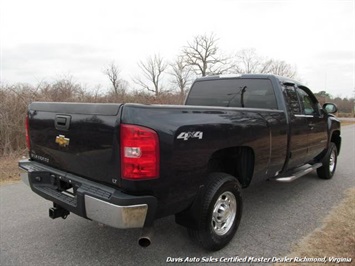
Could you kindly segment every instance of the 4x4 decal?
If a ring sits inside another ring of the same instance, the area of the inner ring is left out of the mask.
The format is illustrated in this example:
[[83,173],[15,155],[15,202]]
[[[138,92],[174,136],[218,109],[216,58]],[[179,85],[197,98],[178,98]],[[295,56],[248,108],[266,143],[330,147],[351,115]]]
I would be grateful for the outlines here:
[[203,137],[203,132],[199,131],[192,131],[190,132],[181,132],[177,137],[177,139],[184,139],[182,140],[187,141],[188,139],[195,138],[202,139]]

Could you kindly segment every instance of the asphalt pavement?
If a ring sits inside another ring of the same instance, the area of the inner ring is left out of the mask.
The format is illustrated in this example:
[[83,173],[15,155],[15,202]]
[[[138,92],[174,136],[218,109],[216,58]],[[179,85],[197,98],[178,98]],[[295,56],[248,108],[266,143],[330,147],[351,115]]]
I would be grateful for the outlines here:
[[[322,224],[323,218],[343,199],[345,189],[355,186],[355,125],[342,127],[342,147],[335,176],[330,180],[320,180],[314,172],[291,183],[282,183],[265,181],[255,185],[243,191],[244,209],[242,220],[237,234],[227,247],[217,252],[207,252],[191,242],[185,229],[174,222],[174,217],[168,217],[156,221],[152,245],[147,248],[139,247],[137,242],[141,229],[121,230],[99,225],[72,214],[66,220],[58,219],[53,220],[48,217],[48,209],[52,204],[35,194],[23,183],[0,186],[0,265],[108,265],[164,265],[173,259],[184,260],[188,257],[192,261],[202,261],[240,257],[269,258],[286,256],[297,242]],[[232,261],[227,261],[222,265],[237,265]],[[333,256],[337,254],[323,254]],[[214,264],[220,266],[220,262]]]

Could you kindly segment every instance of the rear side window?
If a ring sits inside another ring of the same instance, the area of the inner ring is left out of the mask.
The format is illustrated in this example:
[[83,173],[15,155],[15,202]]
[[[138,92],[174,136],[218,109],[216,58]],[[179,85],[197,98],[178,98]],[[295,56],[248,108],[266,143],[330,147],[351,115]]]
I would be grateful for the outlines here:
[[215,80],[204,80],[195,82],[191,90],[185,105],[199,105],[210,106],[233,107],[258,108],[273,109],[277,109],[277,105],[275,96],[271,81],[267,79],[219,79]]
[[299,101],[298,96],[293,86],[285,86],[284,88],[285,98],[288,104],[289,111],[293,114],[301,114],[301,110]]

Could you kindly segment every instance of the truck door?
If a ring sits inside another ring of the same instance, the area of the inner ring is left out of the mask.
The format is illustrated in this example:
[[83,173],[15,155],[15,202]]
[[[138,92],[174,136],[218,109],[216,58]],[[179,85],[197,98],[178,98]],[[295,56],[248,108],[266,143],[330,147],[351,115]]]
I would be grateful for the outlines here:
[[289,135],[288,148],[289,146],[287,169],[291,169],[304,164],[308,149],[308,143],[307,139],[309,130],[308,122],[308,118],[303,115],[299,98],[295,87],[290,85],[286,85],[284,91],[284,96],[289,110]]
[[326,148],[327,142],[327,119],[316,98],[308,88],[302,86],[298,86],[296,90],[298,94],[300,100],[302,112],[304,116],[307,120],[308,126],[308,137],[307,135],[308,147],[307,157],[310,161],[319,154]]

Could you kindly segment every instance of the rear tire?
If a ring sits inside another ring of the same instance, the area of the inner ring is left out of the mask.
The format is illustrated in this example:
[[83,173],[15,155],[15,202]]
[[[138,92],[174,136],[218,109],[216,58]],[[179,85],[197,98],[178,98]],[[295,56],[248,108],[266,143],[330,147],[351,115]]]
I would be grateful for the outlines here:
[[322,167],[318,168],[317,171],[318,177],[322,179],[331,179],[333,176],[336,169],[337,161],[337,149],[336,145],[332,142],[331,142],[328,150],[322,161]]
[[200,205],[201,214],[199,218],[197,229],[188,228],[188,231],[191,238],[207,250],[214,251],[221,249],[229,243],[235,234],[240,223],[242,212],[242,207],[241,186],[237,179],[234,177],[225,173],[214,173],[209,175],[208,179]]

